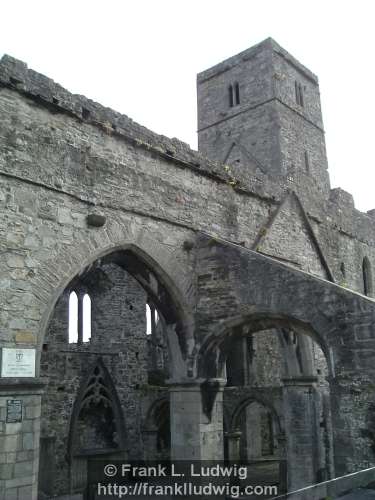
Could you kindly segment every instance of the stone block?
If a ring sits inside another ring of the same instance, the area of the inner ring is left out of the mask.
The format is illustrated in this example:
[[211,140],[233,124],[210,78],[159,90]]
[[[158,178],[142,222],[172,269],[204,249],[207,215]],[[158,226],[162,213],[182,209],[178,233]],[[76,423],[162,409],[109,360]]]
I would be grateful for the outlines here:
[[33,474],[33,461],[27,461],[23,462],[17,462],[14,466],[14,477],[28,476],[29,475]]
[[34,488],[31,486],[23,486],[18,489],[18,500],[31,500],[34,498],[33,495]]
[[18,487],[27,486],[32,486],[35,480],[35,476],[23,476],[25,477],[20,477],[8,480],[5,481],[5,487],[6,489]]
[[34,333],[24,330],[26,331],[22,331],[16,332],[15,337],[15,342],[19,344],[28,344],[35,345],[36,343],[36,337]]
[[16,435],[12,435],[8,436],[7,435],[0,437],[0,450],[4,451],[5,452],[13,452],[17,451],[18,447],[18,436]]
[[11,268],[23,268],[24,266],[24,259],[22,256],[15,254],[8,256],[7,260],[6,258],[7,265]]
[[21,421],[16,423],[5,423],[5,430],[6,434],[10,435],[11,434],[18,434],[21,430],[23,426]]
[[15,463],[17,459],[17,453],[15,452],[10,452],[6,454],[6,463]]
[[27,406],[26,409],[26,418],[29,419],[33,419],[40,418],[41,411],[41,407],[39,406],[34,405],[32,406]]
[[30,450],[34,449],[34,433],[24,433],[23,436],[22,441],[23,439],[23,445],[22,443],[23,450]]
[[1,465],[0,466],[0,478],[4,480],[11,479],[13,476],[14,466],[15,468],[14,464],[3,464]]
[[28,500],[28,497],[23,498],[18,496],[18,488],[11,488],[4,491],[4,497],[2,497],[0,496],[1,499],[8,500]]

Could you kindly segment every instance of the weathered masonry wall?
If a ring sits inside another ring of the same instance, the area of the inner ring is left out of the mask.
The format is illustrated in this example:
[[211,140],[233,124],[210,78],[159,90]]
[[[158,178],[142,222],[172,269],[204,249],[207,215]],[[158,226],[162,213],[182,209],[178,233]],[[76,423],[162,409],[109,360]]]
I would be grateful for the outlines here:
[[[8,384],[2,378],[0,405],[1,427],[0,445],[1,453],[1,465],[0,498],[6,500],[14,498],[25,499],[37,498],[37,484],[39,449],[40,423],[40,416],[42,385],[34,380],[19,380],[17,389],[13,384]],[[7,401],[15,399],[22,402],[23,421],[19,423],[6,423]]]
[[[72,450],[70,460],[67,460],[67,438],[73,431],[71,427],[73,409],[80,389],[87,383],[87,379],[100,357],[117,389],[116,392],[121,404],[126,434],[126,456],[136,458],[143,457],[142,437],[140,429],[142,389],[147,384],[148,364],[148,353],[146,331],[146,294],[137,282],[123,270],[117,266],[108,264],[96,268],[66,290],[58,301],[44,341],[41,359],[41,376],[48,380],[43,398],[41,425],[41,458],[44,464],[48,464],[47,472],[41,468],[39,490],[47,494],[62,494],[79,489],[79,480],[77,476],[78,462],[84,460],[83,454],[94,455],[101,446],[103,452],[110,445],[105,443],[105,428],[100,432],[94,430],[98,426],[89,413],[84,421],[92,434],[91,441],[88,436]],[[92,307],[91,322],[91,340],[81,344],[69,343],[68,319],[69,311],[69,296],[71,291],[81,289],[88,293],[91,298]]]
[[[270,260],[235,245],[230,245],[204,237],[200,238],[199,265],[199,296],[205,298],[199,302],[197,313],[201,338],[201,354],[198,360],[201,376],[217,377],[222,375],[221,357],[216,355],[217,348],[225,352],[229,331],[234,339],[240,325],[246,325],[253,331],[264,331],[271,327],[292,329],[315,340],[321,347],[327,359],[331,394],[336,474],[343,474],[347,469],[352,471],[367,467],[374,459],[373,440],[369,425],[373,417],[374,394],[372,389],[374,345],[372,330],[375,312],[373,300],[351,293],[344,289],[291,269],[280,264],[274,266]],[[310,377],[302,377],[302,384],[296,377],[296,383],[288,381],[288,386],[297,388],[315,384]],[[250,281],[252,286],[245,286]],[[323,307],[327,314],[322,314]],[[342,438],[350,435],[350,439]]]
[[[201,362],[208,371],[207,378],[221,379],[223,372],[203,349],[221,320],[227,320],[236,311],[238,321],[259,339],[263,331],[286,326],[270,321],[284,313],[299,321],[288,326],[291,331],[306,323],[315,333],[329,363],[336,469],[339,474],[366,466],[375,459],[371,450],[372,428],[373,302],[327,282],[331,281],[364,293],[363,258],[375,264],[375,220],[372,211],[365,215],[355,210],[351,196],[339,189],[329,190],[316,77],[273,43],[267,42],[256,49],[241,68],[235,63],[246,55],[236,56],[219,78],[239,78],[253,72],[257,74],[242,91],[254,109],[248,114],[220,116],[216,136],[201,129],[211,160],[179,141],[154,134],[128,118],[80,96],[76,96],[7,55],[0,62],[0,246],[0,346],[37,348],[36,380],[1,379],[1,437],[0,498],[22,500],[37,497],[41,386],[47,387],[42,417],[43,467],[50,452],[57,458],[57,489],[63,490],[71,479],[63,461],[63,435],[53,437],[59,424],[72,436],[70,423],[90,443],[77,408],[84,401],[83,384],[100,385],[99,378],[113,389],[117,415],[123,407],[129,454],[150,450],[141,426],[155,439],[155,415],[166,408],[166,388],[147,386],[147,340],[145,334],[145,306],[149,293],[163,310],[170,379],[171,453],[174,458],[223,456],[223,427],[222,402],[225,380],[207,381],[207,399],[214,395],[211,413],[202,405]],[[94,329],[90,346],[66,346],[64,313],[70,283],[99,268],[112,276],[114,289],[92,290]],[[224,160],[221,145],[242,128],[253,135],[250,158],[237,144],[231,153],[230,167],[214,160]],[[302,373],[287,382],[291,400],[305,401],[304,391],[314,394],[317,378]],[[23,399],[23,422],[9,423],[4,409],[8,399]],[[113,254],[136,265],[135,283],[104,258]],[[305,112],[292,104],[293,87],[283,73],[305,86]],[[263,323],[249,321],[254,306],[272,315]],[[297,439],[279,453],[293,463],[299,444]],[[280,360],[275,344],[264,342],[258,352]],[[69,442],[70,457],[83,467],[80,452],[73,437]],[[306,421],[303,430],[311,450],[317,430]],[[211,121],[210,101],[203,96],[199,105]],[[125,292],[136,298],[133,308],[117,298]],[[216,113],[222,113],[220,93],[211,95]],[[321,463],[313,463],[308,472],[314,482]],[[276,384],[260,372],[257,384]],[[306,160],[300,153],[309,152],[309,169],[301,170]],[[374,276],[368,273],[367,285],[374,290]],[[322,355],[318,350],[315,361],[322,371]],[[191,439],[191,429],[198,430],[199,440]],[[231,130],[227,127],[229,117],[237,119]],[[193,414],[186,413],[186,401],[192,404]],[[299,484],[305,470],[289,484]],[[202,84],[209,90],[212,74]],[[352,441],[340,441],[342,435],[351,435]],[[312,397],[308,413],[314,415]],[[162,399],[150,413],[157,397]],[[170,452],[166,443],[161,453]],[[255,167],[246,169],[245,160]],[[235,330],[231,323],[229,340]],[[281,404],[277,386],[277,405]]]
[[[1,127],[2,146],[1,169],[5,184],[2,199],[3,206],[12,213],[20,207],[21,214],[59,222],[64,226],[61,238],[68,242],[73,226],[84,228],[84,218],[95,206],[101,210],[116,210],[124,216],[152,216],[159,228],[162,220],[185,230],[203,230],[234,241],[243,242],[251,248],[259,233],[267,230],[270,216],[284,196],[283,189],[292,187],[288,180],[280,189],[269,179],[236,178],[238,185],[233,186],[231,177],[222,166],[208,162],[181,143],[170,141],[149,132],[124,118],[81,98],[75,98],[64,91],[64,100],[60,98],[61,89],[36,74],[27,73],[22,65],[6,60],[2,76],[13,89],[3,87],[1,91],[2,122]],[[371,217],[355,211],[350,198],[333,190],[329,201],[322,198],[313,202],[302,193],[298,193],[317,238],[337,282],[343,282],[340,266],[344,261],[346,269],[345,284],[360,291],[360,262],[364,254],[374,261],[374,224]],[[22,70],[18,78],[30,79],[24,84],[9,84],[8,70],[17,74]],[[32,101],[16,91],[29,86]],[[36,100],[38,82],[47,97]],[[291,242],[292,251],[296,256],[304,253]],[[91,109],[86,119],[82,118],[82,109]],[[48,245],[57,240],[43,236]],[[6,238],[11,245],[13,236],[8,232]],[[39,201],[35,204],[35,195],[40,192]],[[40,183],[40,191],[36,190],[34,183]],[[64,206],[59,206],[59,201],[64,199]],[[69,116],[73,111],[77,116]]]

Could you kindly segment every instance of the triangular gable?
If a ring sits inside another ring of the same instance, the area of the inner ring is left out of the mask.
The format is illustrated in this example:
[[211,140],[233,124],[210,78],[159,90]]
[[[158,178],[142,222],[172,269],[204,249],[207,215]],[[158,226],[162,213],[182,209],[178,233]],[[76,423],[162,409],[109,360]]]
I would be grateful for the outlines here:
[[261,164],[240,142],[237,141],[232,143],[223,159],[223,163],[235,167],[246,167],[247,170],[256,173],[258,170],[264,174],[266,170]]
[[253,249],[317,276],[327,279],[334,282],[334,279],[315,234],[308,217],[298,196],[294,192],[290,192],[283,200],[271,216],[266,225],[262,227],[253,245]]

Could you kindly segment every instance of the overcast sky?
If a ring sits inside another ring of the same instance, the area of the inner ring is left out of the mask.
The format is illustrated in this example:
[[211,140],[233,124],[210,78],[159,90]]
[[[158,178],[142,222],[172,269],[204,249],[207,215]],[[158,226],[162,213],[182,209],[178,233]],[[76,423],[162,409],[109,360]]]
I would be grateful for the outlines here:
[[374,187],[374,162],[375,102],[373,97],[375,76],[375,3],[371,0],[344,1],[246,0],[74,0],[55,1],[49,0],[0,0],[0,55],[7,53],[28,63],[30,67],[52,78],[74,93],[80,93],[125,114],[156,132],[186,141],[196,150],[196,102],[195,79],[197,73],[271,36],[319,77],[332,188],[339,186],[353,194],[357,208],[364,211],[375,208]]

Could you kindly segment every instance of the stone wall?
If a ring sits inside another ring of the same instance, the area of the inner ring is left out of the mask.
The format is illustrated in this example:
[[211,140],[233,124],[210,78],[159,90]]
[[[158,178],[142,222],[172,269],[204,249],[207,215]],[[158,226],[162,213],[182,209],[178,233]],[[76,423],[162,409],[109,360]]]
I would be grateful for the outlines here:
[[[129,119],[82,96],[74,96],[53,81],[27,68],[26,64],[6,56],[0,61],[0,243],[4,250],[0,265],[0,338],[3,347],[36,347],[43,366],[50,378],[47,387],[47,414],[43,418],[47,438],[58,421],[67,428],[69,415],[87,367],[94,363],[98,353],[118,387],[118,393],[130,431],[129,446],[136,454],[141,448],[141,433],[134,423],[143,419],[138,390],[147,380],[147,342],[144,331],[146,292],[132,285],[129,294],[138,300],[118,301],[118,295],[100,293],[99,306],[94,299],[93,316],[104,341],[75,349],[66,345],[66,353],[56,348],[66,343],[66,287],[96,261],[116,251],[128,252],[126,257],[135,259],[137,279],[165,314],[170,374],[177,382],[172,396],[175,453],[206,457],[222,446],[220,402],[216,402],[214,420],[202,415],[200,385],[184,383],[197,374],[201,344],[217,322],[227,320],[236,309],[243,323],[249,313],[249,301],[268,306],[277,315],[276,306],[310,318],[309,302],[319,299],[312,322],[316,322],[334,348],[334,354],[327,349],[331,372],[333,365],[344,379],[335,381],[333,414],[336,418],[336,460],[339,472],[352,470],[373,460],[369,445],[372,436],[370,382],[361,372],[372,370],[372,302],[326,282],[333,281],[355,291],[363,292],[362,262],[365,256],[375,265],[375,226],[373,213],[363,214],[355,210],[351,196],[339,189],[329,190],[316,77],[271,40],[199,76],[200,153],[190,150],[186,144],[157,135]],[[35,500],[36,486],[39,396],[35,388],[21,395],[26,405],[35,407],[35,423],[27,414],[20,427],[4,427],[3,447],[10,447],[10,466],[1,468],[0,489],[4,498],[22,498],[21,488],[29,487]],[[251,74],[241,91],[252,107],[249,114],[223,111],[219,86],[212,85],[216,76],[224,83]],[[183,414],[185,392],[196,410],[194,425],[200,431],[199,445],[190,441],[187,452],[184,448],[184,437],[190,424],[188,416]],[[305,112],[293,103],[293,80],[298,79],[305,87]],[[250,151],[239,148],[230,151],[235,133],[244,130]],[[235,252],[229,243],[222,251],[223,260],[216,269],[217,239],[238,243]],[[204,233],[214,250],[210,258],[200,252],[198,234]],[[20,446],[30,426],[35,424],[33,448],[27,451]],[[32,460],[32,474],[21,479],[17,468]],[[21,385],[13,381],[12,389],[2,388],[2,397],[19,394]],[[45,336],[49,326],[57,332],[55,349]],[[339,433],[355,436],[354,442],[339,444]],[[204,118],[218,120],[215,133],[208,129]],[[211,449],[203,449],[205,427],[212,441]],[[263,343],[260,349],[266,359],[273,344]],[[113,315],[132,326],[120,329]],[[218,161],[230,153],[230,168]],[[308,150],[310,173],[306,171],[304,151]],[[54,442],[61,461],[62,442]],[[66,484],[67,474],[61,471],[61,484]],[[370,434],[360,436],[360,428],[367,429]],[[260,330],[274,328],[274,324],[265,324]],[[105,332],[111,335],[110,350]],[[241,247],[246,257],[236,255]],[[265,102],[274,94],[274,102]],[[340,336],[342,345],[334,344]]]
[[[38,475],[40,423],[41,384],[34,380],[10,380],[2,379],[0,405],[0,426],[1,430],[0,443],[1,456],[0,473],[1,481],[0,498],[7,500],[20,500],[32,498],[37,498],[37,488],[36,479]],[[13,400],[22,401],[22,422],[10,423],[7,416],[7,405]]]
[[[42,442],[50,442],[53,449],[47,450],[49,459],[47,462],[54,462],[54,480],[52,485],[48,480],[49,494],[58,494],[69,493],[73,466],[67,445],[72,429],[73,412],[79,393],[87,382],[87,378],[100,357],[112,379],[122,408],[126,438],[125,449],[127,456],[134,459],[143,459],[142,429],[140,425],[142,418],[142,399],[148,376],[148,352],[146,332],[146,293],[138,283],[125,271],[115,264],[104,264],[93,269],[70,284],[57,303],[45,338],[41,362],[41,375],[48,380],[42,402],[41,434]],[[69,305],[69,296],[72,290],[79,290],[89,294],[92,304],[91,327],[91,341],[82,344],[69,343],[68,327]],[[93,449],[99,447],[98,441]]]

